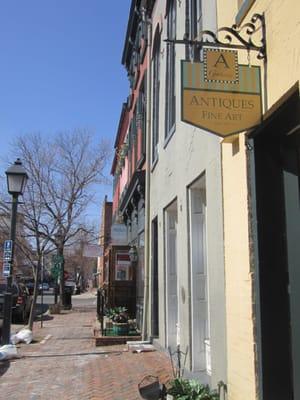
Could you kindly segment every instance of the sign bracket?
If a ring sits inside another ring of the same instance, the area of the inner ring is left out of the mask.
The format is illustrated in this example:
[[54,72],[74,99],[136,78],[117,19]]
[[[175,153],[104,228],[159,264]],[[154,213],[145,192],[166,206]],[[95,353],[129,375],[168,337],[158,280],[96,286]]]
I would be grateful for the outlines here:
[[[209,30],[204,30],[199,33],[198,40],[190,40],[186,38],[179,40],[164,39],[164,41],[168,43],[189,45],[192,46],[196,46],[199,50],[205,46],[232,49],[239,49],[258,52],[257,59],[266,61],[266,42],[265,19],[263,14],[254,14],[249,22],[239,27],[239,26],[235,24],[230,27],[223,27],[218,29],[216,33]],[[259,35],[258,32],[262,32]]]

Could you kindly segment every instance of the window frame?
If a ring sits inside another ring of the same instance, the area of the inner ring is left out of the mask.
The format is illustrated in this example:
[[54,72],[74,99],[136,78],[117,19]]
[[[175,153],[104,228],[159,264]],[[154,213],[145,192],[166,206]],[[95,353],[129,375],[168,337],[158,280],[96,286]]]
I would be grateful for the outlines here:
[[152,166],[154,166],[158,159],[158,154],[159,132],[159,119],[160,89],[160,61],[161,35],[157,32],[155,37],[153,50],[152,67],[153,72],[152,91],[152,122],[153,120],[152,127]]
[[[199,34],[203,29],[203,13],[202,0],[188,0],[189,6],[189,33],[188,35],[191,40],[196,40]],[[189,52],[190,58],[196,61],[200,61],[201,51],[201,50],[196,48],[196,46],[191,46]]]
[[[169,137],[173,134],[175,130],[176,118],[176,58],[175,43],[167,42],[166,67],[166,83],[165,106],[165,146],[169,141]],[[171,0],[168,8],[167,21],[167,38],[170,40],[176,40],[177,20],[177,4],[176,0]]]
[[243,20],[246,16],[252,6],[255,2],[255,0],[238,0],[238,12],[236,16],[235,21],[237,25],[240,25]]

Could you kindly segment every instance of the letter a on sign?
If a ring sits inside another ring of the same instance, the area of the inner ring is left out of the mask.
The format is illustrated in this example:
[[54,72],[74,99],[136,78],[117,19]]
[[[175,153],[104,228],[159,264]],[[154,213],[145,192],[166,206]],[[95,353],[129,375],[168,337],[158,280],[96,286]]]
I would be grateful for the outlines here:
[[205,79],[210,82],[223,82],[238,83],[238,67],[237,52],[235,51],[226,50],[206,49],[204,52]]
[[224,54],[221,54],[217,60],[214,66],[216,68],[217,68],[219,63],[223,64],[225,68],[229,69],[230,68],[224,56]]

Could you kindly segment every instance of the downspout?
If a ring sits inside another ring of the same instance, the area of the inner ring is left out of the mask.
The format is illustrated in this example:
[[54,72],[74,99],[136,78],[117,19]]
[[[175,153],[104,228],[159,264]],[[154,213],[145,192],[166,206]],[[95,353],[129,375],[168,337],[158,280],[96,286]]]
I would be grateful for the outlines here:
[[147,19],[146,10],[144,10],[143,18],[147,26],[147,58],[148,56],[147,64],[147,88],[146,111],[146,116],[147,120],[146,127],[146,163],[145,182],[146,186],[145,191],[145,257],[144,284],[144,303],[143,312],[142,335],[142,339],[146,340],[149,335],[148,329],[149,303],[150,291],[149,293],[150,263],[150,181],[151,159],[151,55],[152,33],[152,25],[151,21]]

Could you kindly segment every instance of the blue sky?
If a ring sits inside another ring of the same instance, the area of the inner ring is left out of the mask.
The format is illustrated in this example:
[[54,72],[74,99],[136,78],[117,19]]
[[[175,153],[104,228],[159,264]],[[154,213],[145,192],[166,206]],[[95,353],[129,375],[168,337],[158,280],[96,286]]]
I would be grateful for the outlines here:
[[[16,135],[39,131],[46,137],[56,132],[78,128],[89,128],[99,136],[110,138],[113,145],[122,105],[129,92],[129,87],[126,71],[121,64],[121,60],[131,0],[104,1],[106,0],[1,0],[0,25],[0,144],[0,159],[4,158],[10,150],[10,144]],[[97,199],[101,203],[106,192],[111,198],[111,187],[98,188]],[[90,218],[97,217],[100,212],[100,208],[90,207]],[[7,165],[0,161],[0,175]]]

